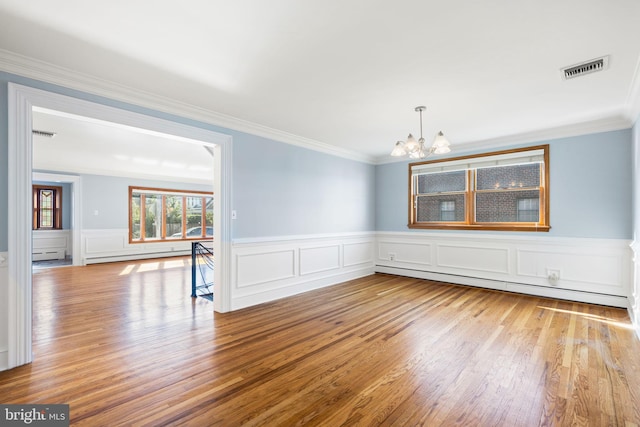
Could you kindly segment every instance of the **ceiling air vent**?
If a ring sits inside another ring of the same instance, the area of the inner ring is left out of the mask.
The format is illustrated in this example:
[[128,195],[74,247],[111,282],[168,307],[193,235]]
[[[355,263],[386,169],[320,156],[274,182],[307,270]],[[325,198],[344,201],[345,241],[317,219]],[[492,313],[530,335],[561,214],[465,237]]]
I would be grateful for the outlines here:
[[33,129],[32,132],[33,135],[42,136],[42,137],[51,138],[55,137],[56,133],[47,131],[37,130]]
[[563,69],[563,79],[570,79],[582,76],[588,74],[604,70],[608,68],[609,56],[605,56],[600,58],[595,59],[582,63],[570,66]]

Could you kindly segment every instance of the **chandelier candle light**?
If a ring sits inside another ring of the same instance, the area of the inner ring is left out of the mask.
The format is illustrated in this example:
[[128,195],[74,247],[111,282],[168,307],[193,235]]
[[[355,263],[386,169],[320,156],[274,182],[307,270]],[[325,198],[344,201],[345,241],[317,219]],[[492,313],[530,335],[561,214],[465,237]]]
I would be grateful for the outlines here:
[[424,106],[419,106],[414,108],[420,115],[420,139],[416,141],[412,134],[409,134],[406,142],[400,141],[397,142],[390,156],[398,157],[407,155],[412,159],[420,159],[425,158],[433,154],[444,154],[450,152],[450,144],[441,131],[435,136],[432,146],[429,148],[425,148],[425,140],[422,134],[422,112],[427,108]]

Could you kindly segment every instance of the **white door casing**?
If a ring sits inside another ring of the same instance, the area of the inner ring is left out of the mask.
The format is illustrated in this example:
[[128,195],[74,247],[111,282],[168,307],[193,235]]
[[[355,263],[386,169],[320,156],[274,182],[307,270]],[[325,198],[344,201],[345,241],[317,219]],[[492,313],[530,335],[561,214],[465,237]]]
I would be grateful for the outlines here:
[[214,230],[214,251],[218,268],[214,269],[214,310],[220,312],[230,311],[231,211],[231,188],[232,142],[231,136],[204,129],[70,97],[16,84],[9,82],[8,89],[8,291],[8,368],[32,362],[32,314],[31,225],[32,139],[32,108],[44,108],[110,122],[197,141],[214,149],[214,214],[216,223]]

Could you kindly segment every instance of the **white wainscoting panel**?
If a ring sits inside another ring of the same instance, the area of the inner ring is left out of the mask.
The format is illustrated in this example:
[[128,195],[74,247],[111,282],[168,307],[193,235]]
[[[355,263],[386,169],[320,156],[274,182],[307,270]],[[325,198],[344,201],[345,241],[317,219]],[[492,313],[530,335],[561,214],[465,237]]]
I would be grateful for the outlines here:
[[373,274],[374,270],[375,233],[350,233],[349,234],[310,236],[293,236],[253,239],[237,239],[232,246],[232,272],[231,309],[234,310],[336,284],[348,280]]
[[32,260],[64,259],[66,255],[72,255],[71,236],[71,230],[34,230],[32,233]]
[[340,262],[341,246],[337,244],[332,245],[315,247],[300,247],[300,275],[302,276],[326,271],[335,270],[340,268]]
[[508,274],[509,252],[507,248],[500,248],[485,246],[476,246],[461,244],[436,244],[437,256],[437,266],[445,268],[452,268],[458,270],[468,270],[476,272],[499,273]]
[[81,237],[81,253],[83,264],[141,259],[156,257],[161,257],[187,255],[191,253],[191,242],[186,241],[138,243],[130,244],[128,241],[128,229],[119,229],[101,230],[92,229],[90,230],[82,230]]
[[602,250],[592,247],[585,248],[570,246],[572,252],[565,251],[558,251],[552,248],[547,251],[526,249],[517,251],[517,276],[536,278],[546,277],[549,270],[556,270],[562,282],[567,289],[582,290],[582,284],[588,284],[590,291],[613,295],[624,295],[626,290],[624,287],[625,259],[618,253]]
[[391,261],[416,265],[429,266],[433,265],[432,258],[432,244],[428,243],[423,243],[403,241],[401,242],[395,240],[391,241],[387,241],[383,237],[378,240],[378,259],[385,259]]
[[265,251],[249,254],[237,255],[236,260],[237,282],[238,287],[252,286],[291,278],[295,276],[295,251],[292,249],[284,249],[286,250]]
[[84,253],[88,256],[92,256],[101,255],[109,253],[119,253],[126,250],[127,237],[109,232],[103,233],[84,236],[85,248]]
[[349,242],[343,244],[344,252],[344,261],[343,263],[344,267],[363,265],[372,265],[374,261],[373,255],[374,251],[374,247],[373,242],[365,241],[366,242],[347,243]]
[[8,314],[9,309],[8,305],[9,301],[8,288],[8,270],[7,266],[8,252],[0,252],[0,371],[7,370],[9,367],[8,348],[9,334],[8,325],[9,321]]
[[[631,258],[632,254],[628,240],[565,238],[518,235],[505,236],[473,233],[431,233],[427,232],[403,233],[379,232],[377,236],[376,271],[445,281],[456,283],[572,300],[618,306],[627,308],[632,289],[633,271]],[[550,274],[558,274],[558,280],[550,280]],[[431,254],[425,248],[430,248]]]

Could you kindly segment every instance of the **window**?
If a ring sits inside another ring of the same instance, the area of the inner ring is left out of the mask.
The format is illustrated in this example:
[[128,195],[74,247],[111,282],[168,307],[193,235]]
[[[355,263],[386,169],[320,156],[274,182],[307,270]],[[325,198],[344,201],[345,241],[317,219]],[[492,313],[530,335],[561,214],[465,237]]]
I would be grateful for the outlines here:
[[[415,182],[416,188],[415,203],[417,207],[416,214],[417,221],[426,223],[437,222],[464,221],[466,182],[466,175],[464,171],[455,171],[449,172],[430,174],[421,174],[415,178]],[[447,213],[443,214],[444,209],[447,209]]]
[[409,207],[409,228],[442,229],[472,229],[526,231],[549,231],[549,202],[548,144],[524,149],[509,150],[455,158],[414,163],[409,165],[410,182]]
[[129,224],[130,243],[175,240],[191,240],[213,238],[213,193],[190,191],[180,191],[150,188],[129,187]]
[[33,230],[62,229],[62,187],[33,185],[32,187],[33,199]]

